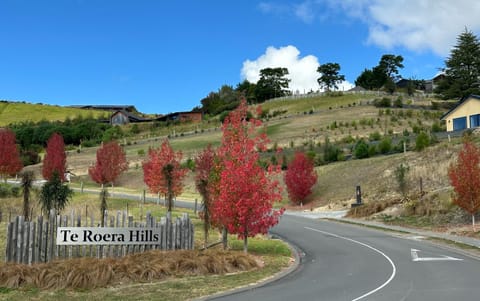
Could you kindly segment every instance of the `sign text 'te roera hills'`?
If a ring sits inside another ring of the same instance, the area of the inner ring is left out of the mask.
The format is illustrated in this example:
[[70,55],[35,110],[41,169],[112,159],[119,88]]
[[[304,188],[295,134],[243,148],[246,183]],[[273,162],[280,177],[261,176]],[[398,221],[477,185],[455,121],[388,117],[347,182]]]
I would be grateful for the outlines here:
[[57,245],[150,245],[159,244],[161,239],[161,228],[124,228],[102,227],[57,227],[57,237],[56,241]]

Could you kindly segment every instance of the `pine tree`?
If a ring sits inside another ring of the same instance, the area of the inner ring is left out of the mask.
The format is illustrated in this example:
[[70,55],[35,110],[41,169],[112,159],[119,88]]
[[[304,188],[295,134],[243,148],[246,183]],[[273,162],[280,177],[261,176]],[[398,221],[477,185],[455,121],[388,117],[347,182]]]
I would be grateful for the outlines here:
[[445,99],[449,99],[465,97],[471,94],[479,94],[480,92],[479,82],[480,72],[480,42],[477,37],[472,32],[467,29],[457,37],[457,43],[452,49],[450,55],[445,62],[445,67],[443,70],[445,74],[445,79],[439,82],[439,84],[435,91],[437,93],[441,94]]

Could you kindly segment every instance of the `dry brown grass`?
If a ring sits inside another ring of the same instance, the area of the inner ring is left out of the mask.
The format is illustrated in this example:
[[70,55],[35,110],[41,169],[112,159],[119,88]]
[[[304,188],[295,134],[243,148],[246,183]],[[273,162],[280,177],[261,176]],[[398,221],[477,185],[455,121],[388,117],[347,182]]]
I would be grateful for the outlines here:
[[130,255],[122,258],[109,258],[105,259],[87,258],[74,259],[34,265],[6,264],[0,265],[0,287],[12,288],[29,287],[52,290],[65,289],[89,289],[127,283],[156,281],[165,279],[169,277],[177,277],[235,273],[254,269],[260,266],[255,257],[235,251],[207,250],[209,251],[151,251],[139,254]]

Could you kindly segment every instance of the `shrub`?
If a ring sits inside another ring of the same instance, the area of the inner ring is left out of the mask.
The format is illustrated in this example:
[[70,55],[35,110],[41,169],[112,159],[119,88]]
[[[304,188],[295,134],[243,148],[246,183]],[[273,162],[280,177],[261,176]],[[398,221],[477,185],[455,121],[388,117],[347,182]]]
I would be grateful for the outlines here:
[[392,141],[390,137],[384,137],[378,145],[378,149],[381,154],[385,154],[389,153],[392,149]]
[[391,107],[391,99],[387,97],[383,97],[382,99],[375,99],[373,104],[374,104],[375,107]]
[[397,97],[397,98],[394,103],[394,106],[398,108],[402,108],[403,106],[403,100],[401,96]]
[[421,151],[430,145],[430,139],[429,135],[424,132],[422,132],[417,136],[416,141],[415,150],[420,151]]
[[405,164],[401,163],[395,170],[395,177],[397,181],[399,192],[403,195],[401,196],[406,197],[407,193],[407,175],[409,170],[409,166]]
[[354,156],[358,159],[368,158],[369,156],[369,145],[362,139],[360,139],[356,144],[354,148]]
[[376,132],[370,133],[369,138],[370,141],[380,141],[381,139],[381,135],[378,131],[374,131]]

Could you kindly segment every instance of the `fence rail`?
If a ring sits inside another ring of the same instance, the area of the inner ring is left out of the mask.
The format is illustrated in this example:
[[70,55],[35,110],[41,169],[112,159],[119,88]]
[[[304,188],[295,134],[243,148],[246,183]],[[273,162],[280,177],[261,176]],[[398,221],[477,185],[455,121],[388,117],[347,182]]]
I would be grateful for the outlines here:
[[35,221],[25,221],[22,216],[17,216],[14,221],[7,224],[6,262],[11,262],[27,264],[46,262],[58,259],[64,259],[78,257],[95,257],[99,258],[110,257],[118,257],[154,249],[168,250],[187,249],[194,249],[194,227],[187,213],[173,220],[169,215],[158,219],[147,212],[145,222],[134,222],[132,216],[127,216],[126,212],[117,212],[115,216],[109,216],[106,212],[104,223],[106,227],[119,228],[125,227],[142,229],[149,228],[154,228],[161,233],[158,244],[138,245],[97,245],[93,246],[77,245],[56,245],[57,227],[98,227],[100,223],[96,223],[93,217],[85,218],[83,226],[81,215],[77,215],[73,212],[69,215],[61,216],[52,211],[47,219],[40,215]]

